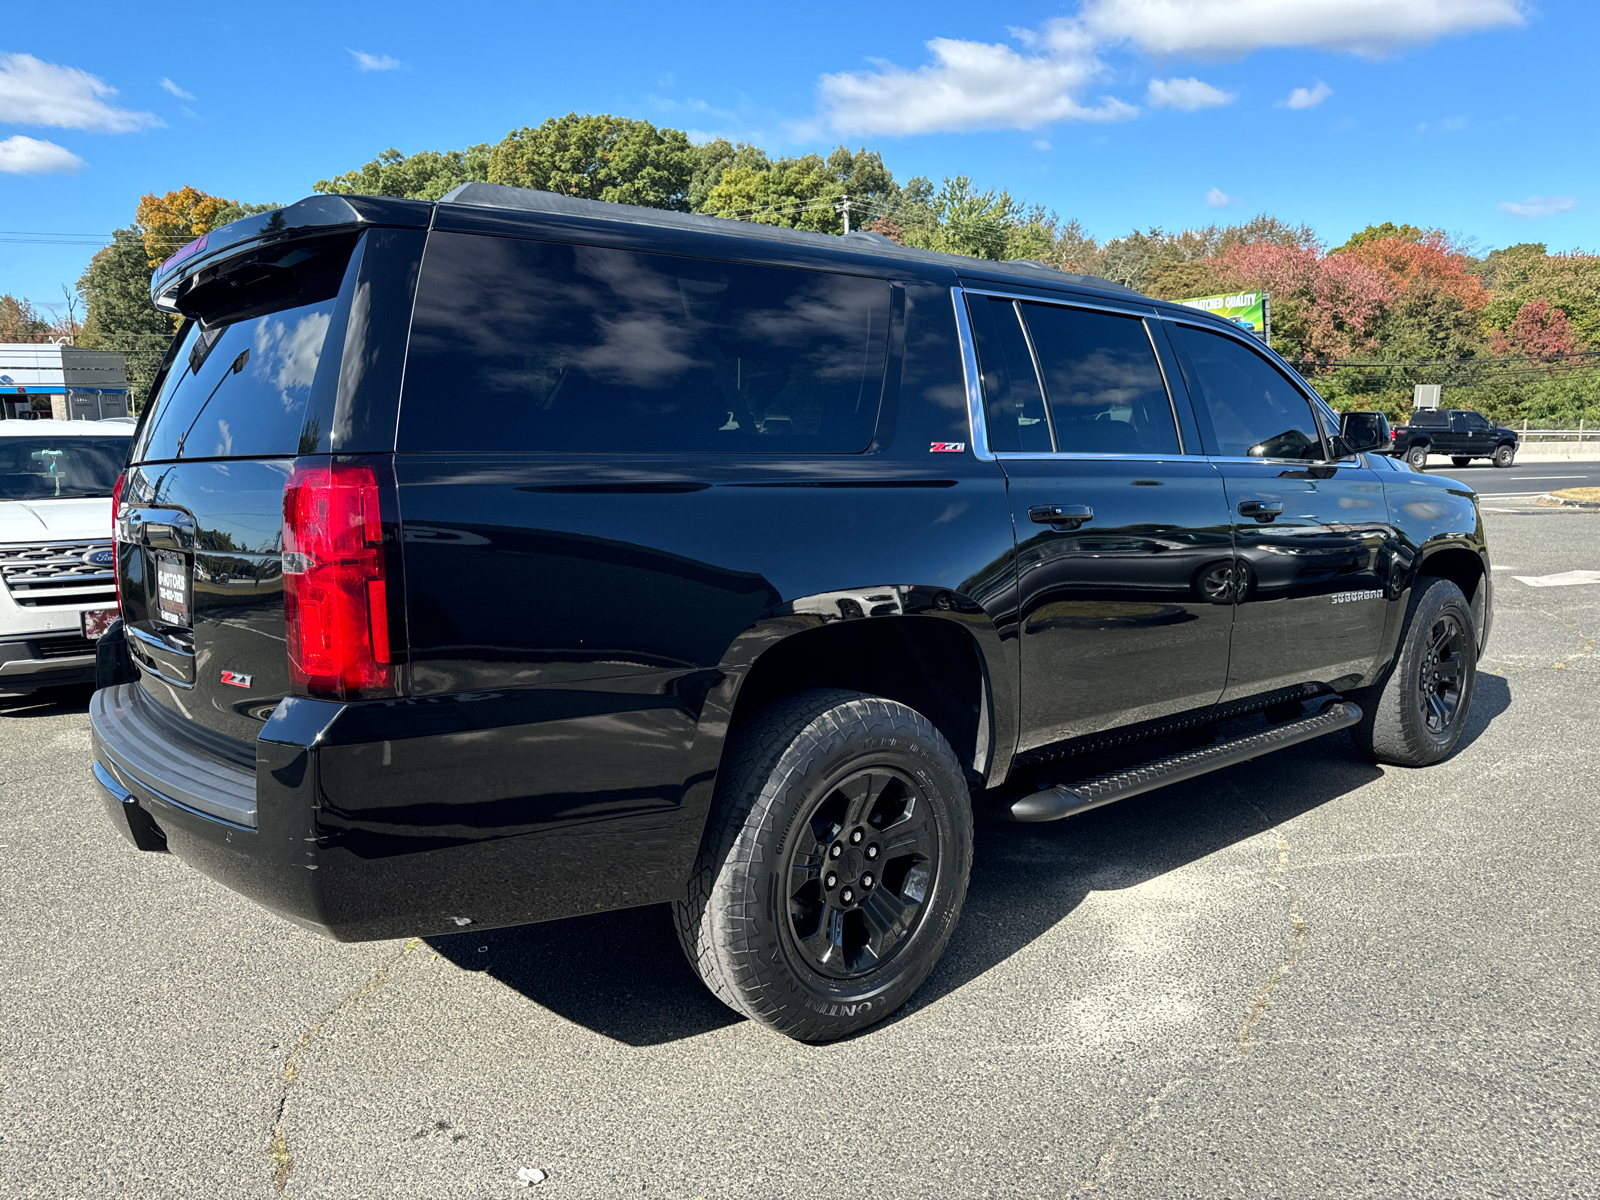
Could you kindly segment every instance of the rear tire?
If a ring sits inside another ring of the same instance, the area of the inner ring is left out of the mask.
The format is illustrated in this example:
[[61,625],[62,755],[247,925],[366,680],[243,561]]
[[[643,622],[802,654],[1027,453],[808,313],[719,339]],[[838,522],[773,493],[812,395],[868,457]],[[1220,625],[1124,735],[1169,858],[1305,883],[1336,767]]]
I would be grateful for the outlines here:
[[1419,577],[1413,586],[1404,632],[1392,668],[1381,682],[1350,697],[1363,709],[1363,720],[1350,730],[1357,747],[1375,762],[1415,767],[1439,762],[1454,751],[1470,714],[1476,672],[1476,632],[1470,605],[1456,583],[1441,578]]
[[686,898],[674,905],[675,922],[685,954],[710,989],[731,1008],[776,1031],[808,1043],[834,1040],[881,1020],[905,1003],[938,961],[958,920],[970,874],[973,840],[971,799],[961,766],[947,741],[923,715],[897,702],[850,691],[817,689],[778,700],[739,725],[729,735],[708,827]]
[[1472,460],[1470,457],[1460,456],[1453,456],[1452,461],[1453,465],[1458,468],[1463,468],[1468,466]]
[[1510,444],[1501,444],[1495,451],[1491,461],[1496,468],[1508,468],[1513,465],[1517,448]]
[[1426,469],[1428,450],[1425,445],[1414,445],[1406,451],[1405,458],[1413,469],[1420,472]]

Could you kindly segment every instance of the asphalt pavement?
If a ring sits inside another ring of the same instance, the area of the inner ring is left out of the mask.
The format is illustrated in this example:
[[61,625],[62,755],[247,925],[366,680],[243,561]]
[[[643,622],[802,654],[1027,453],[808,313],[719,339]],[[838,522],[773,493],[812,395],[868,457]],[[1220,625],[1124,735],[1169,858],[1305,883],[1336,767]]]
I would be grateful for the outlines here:
[[[717,1004],[688,972],[660,907],[511,930],[339,946],[294,928],[167,857],[136,853],[109,827],[89,779],[85,698],[0,704],[0,884],[8,931],[0,943],[0,1195],[8,1198],[586,1198],[956,1197],[1574,1197],[1600,1194],[1600,960],[1594,928],[1600,864],[1594,805],[1600,754],[1600,583],[1541,586],[1548,576],[1600,568],[1600,514],[1532,509],[1486,516],[1495,556],[1496,621],[1464,746],[1449,762],[1418,771],[1368,765],[1340,734],[1050,826],[982,825],[968,905],[947,955],[908,1008],[845,1043],[810,1048],[765,1033]],[[518,1170],[547,1176],[524,1190]]]
[[1487,461],[1475,461],[1465,467],[1456,468],[1446,458],[1429,459],[1428,474],[1450,477],[1466,483],[1482,496],[1536,495],[1563,488],[1600,486],[1600,461],[1550,462],[1515,462],[1511,468],[1499,469]]

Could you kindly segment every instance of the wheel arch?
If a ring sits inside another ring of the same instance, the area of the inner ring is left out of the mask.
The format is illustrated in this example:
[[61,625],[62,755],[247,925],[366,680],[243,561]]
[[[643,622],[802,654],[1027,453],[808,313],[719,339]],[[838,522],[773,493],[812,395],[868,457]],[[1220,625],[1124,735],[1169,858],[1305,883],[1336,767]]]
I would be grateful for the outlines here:
[[815,594],[791,600],[741,633],[728,648],[702,712],[695,744],[698,772],[715,774],[732,725],[778,697],[814,687],[836,687],[865,692],[901,702],[925,715],[949,741],[977,787],[997,786],[1008,773],[1016,743],[1016,686],[999,634],[985,611],[967,596],[942,588],[907,585],[886,585]]
[[1416,564],[1415,575],[1445,578],[1456,584],[1468,601],[1477,628],[1480,653],[1487,639],[1491,610],[1492,577],[1482,554],[1476,549],[1460,544],[1445,544],[1424,553]]

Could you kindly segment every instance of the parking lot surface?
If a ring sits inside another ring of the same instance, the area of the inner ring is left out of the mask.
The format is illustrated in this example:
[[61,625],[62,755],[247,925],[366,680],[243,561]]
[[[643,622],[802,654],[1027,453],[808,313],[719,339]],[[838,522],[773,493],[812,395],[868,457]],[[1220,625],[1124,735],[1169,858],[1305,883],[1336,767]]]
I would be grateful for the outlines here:
[[[92,788],[84,695],[0,703],[0,889],[7,917],[0,962],[6,1017],[0,1024],[0,1197],[476,1198],[1069,1197],[1579,1196],[1600,1194],[1600,961],[1594,925],[1600,870],[1595,814],[1600,747],[1600,583],[1541,586],[1523,581],[1600,568],[1600,515],[1532,509],[1488,514],[1498,613],[1464,746],[1451,761],[1422,771],[1372,767],[1338,735],[1050,826],[982,825],[967,910],[947,954],[911,1006],[847,1042],[811,1048],[767,1034],[720,1006],[689,973],[662,908],[417,941],[338,945],[298,930],[165,856],[138,854],[110,828]],[[524,1191],[518,1169],[548,1176]]]

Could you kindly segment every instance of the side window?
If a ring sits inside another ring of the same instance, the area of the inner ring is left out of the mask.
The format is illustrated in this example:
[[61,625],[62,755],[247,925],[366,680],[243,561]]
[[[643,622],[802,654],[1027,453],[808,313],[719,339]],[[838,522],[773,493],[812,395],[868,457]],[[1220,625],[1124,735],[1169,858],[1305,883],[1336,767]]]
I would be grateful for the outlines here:
[[1480,414],[1476,412],[1467,412],[1465,416],[1468,429],[1475,431],[1482,431],[1490,428],[1489,422]]
[[1058,452],[1177,455],[1180,449],[1173,412],[1165,383],[1143,322],[1140,318],[1028,302],[1021,307],[1037,354]]
[[1033,361],[1013,301],[993,297],[969,296],[968,305],[985,403],[986,427],[991,450],[1000,451],[1050,452],[1053,448],[1050,430]]
[[886,364],[891,286],[884,280],[786,268],[733,264],[624,250],[437,232],[429,239],[419,284],[403,395],[399,450],[472,451],[858,453],[868,448],[874,432]]
[[1265,358],[1230,337],[1176,323],[1172,330],[1186,353],[1184,372],[1203,428],[1209,423],[1212,451],[1219,456],[1309,460],[1323,460],[1324,451],[1309,403],[1296,386]]

